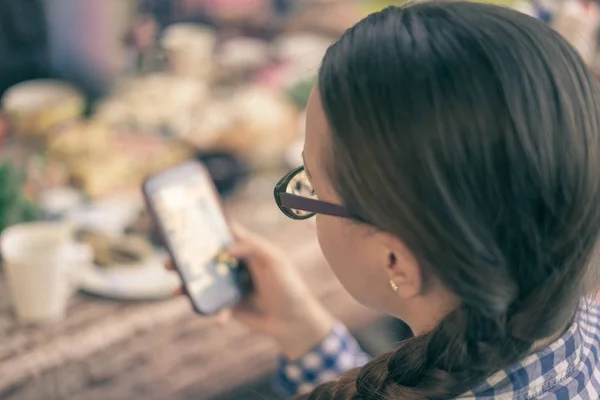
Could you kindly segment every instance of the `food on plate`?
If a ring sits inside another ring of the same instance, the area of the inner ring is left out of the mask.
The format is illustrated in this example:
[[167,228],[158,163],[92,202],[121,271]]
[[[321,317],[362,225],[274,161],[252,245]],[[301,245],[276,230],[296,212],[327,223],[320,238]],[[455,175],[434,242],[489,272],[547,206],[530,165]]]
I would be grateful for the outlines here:
[[231,100],[230,106],[236,122],[236,128],[221,137],[214,146],[218,149],[227,150],[239,155],[255,168],[274,166],[281,164],[283,160],[283,155],[288,147],[298,136],[298,125],[297,120],[299,113],[298,109],[288,101],[286,97],[277,92],[269,90],[256,86],[249,86],[234,94]]
[[282,93],[259,86],[244,86],[230,93],[223,94],[198,109],[193,118],[187,134],[180,137],[200,151],[224,151],[237,155],[252,167],[259,168],[279,165],[282,161],[284,152],[299,134],[298,123],[299,109]]
[[99,197],[120,190],[138,187],[146,176],[186,160],[190,157],[190,150],[180,144],[164,140],[156,136],[131,132],[117,132],[111,129],[107,125],[96,122],[79,122],[68,127],[52,136],[48,144],[49,155],[64,163],[72,179],[91,197]]
[[97,105],[94,118],[113,127],[121,128],[123,127],[135,129],[152,131],[163,130],[178,134],[180,130],[187,128],[186,122],[194,115],[195,110],[207,103],[210,95],[206,84],[194,79],[171,76],[164,74],[154,74],[128,80],[117,89],[114,94]]
[[109,236],[101,233],[86,231],[81,231],[77,233],[77,238],[82,242],[89,245],[94,250],[94,263],[103,268],[130,266],[140,265],[142,261],[154,255],[155,251],[149,241],[142,236],[130,234],[118,237]]
[[39,198],[42,192],[67,186],[69,182],[69,173],[65,165],[58,160],[40,155],[35,155],[28,158],[26,162],[26,179],[25,190],[29,198],[35,201],[39,200]]
[[40,79],[20,83],[8,89],[2,98],[2,106],[12,125],[14,131],[22,135],[39,136],[47,134],[51,129],[65,122],[77,119],[83,112],[85,108],[85,101],[81,92],[68,83],[58,80]]
[[101,159],[97,158],[81,159],[72,164],[71,173],[74,183],[83,189],[90,197],[95,198],[105,196],[119,190],[134,186],[140,180],[134,170],[130,168],[131,164],[125,157],[114,157],[111,159]]
[[[228,101],[216,99],[207,103],[203,106],[198,108],[188,119],[183,119],[179,121],[177,132],[180,133],[179,137],[199,150],[210,150],[220,138],[235,129],[237,124],[235,113]],[[183,125],[187,122],[187,126]]]
[[62,128],[49,137],[47,145],[48,152],[58,158],[70,161],[77,159],[93,157],[98,154],[106,154],[110,149],[111,142],[113,139],[113,133],[106,125],[99,123],[83,121],[78,121]]

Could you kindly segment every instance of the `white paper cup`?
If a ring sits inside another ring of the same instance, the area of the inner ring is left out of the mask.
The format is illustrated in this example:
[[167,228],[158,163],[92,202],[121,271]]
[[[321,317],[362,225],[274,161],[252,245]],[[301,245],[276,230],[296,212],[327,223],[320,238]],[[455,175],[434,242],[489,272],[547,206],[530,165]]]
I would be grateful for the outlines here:
[[15,225],[5,230],[2,234],[0,244],[12,299],[18,319],[26,323],[35,323],[52,322],[64,318],[66,311],[67,301],[74,288],[74,265],[82,263],[90,257],[89,251],[71,242],[71,230],[68,225],[52,222],[37,222]]

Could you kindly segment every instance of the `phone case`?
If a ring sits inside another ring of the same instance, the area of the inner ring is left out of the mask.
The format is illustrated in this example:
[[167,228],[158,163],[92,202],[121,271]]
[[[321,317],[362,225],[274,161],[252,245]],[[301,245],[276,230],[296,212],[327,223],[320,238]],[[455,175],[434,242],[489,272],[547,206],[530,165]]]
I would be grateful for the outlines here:
[[[210,276],[216,277],[214,281],[208,285],[203,285],[200,296],[193,293],[195,284],[201,285],[198,280],[193,281],[189,275],[190,265],[180,265],[180,258],[173,247],[166,231],[162,220],[154,204],[153,196],[161,185],[154,181],[169,181],[165,176],[171,175],[175,178],[182,178],[185,173],[194,172],[202,173],[206,177],[206,182],[210,187],[212,193],[218,201],[219,211],[223,214],[223,218],[227,221],[217,190],[205,167],[202,163],[195,161],[176,166],[146,179],[143,184],[143,192],[147,207],[154,221],[163,244],[170,255],[176,270],[182,280],[184,287],[188,287],[187,294],[196,313],[206,316],[212,315],[223,309],[233,306],[242,300],[252,289],[252,283],[248,271],[241,262],[234,260],[219,253],[215,254],[214,262],[204,266]],[[224,271],[225,265],[230,271],[225,275],[221,275],[220,271]],[[182,174],[177,173],[180,169]]]

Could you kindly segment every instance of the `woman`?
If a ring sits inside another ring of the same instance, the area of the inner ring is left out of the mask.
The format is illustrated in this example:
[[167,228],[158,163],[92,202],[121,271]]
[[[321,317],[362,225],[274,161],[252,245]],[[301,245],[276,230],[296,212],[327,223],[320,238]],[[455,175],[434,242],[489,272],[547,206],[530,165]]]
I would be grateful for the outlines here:
[[[323,253],[342,284],[362,304],[407,322],[415,336],[400,343],[396,350],[368,361],[346,330],[321,307],[295,273],[282,252],[252,234],[242,233],[231,254],[247,261],[256,283],[256,294],[233,313],[244,323],[276,339],[285,353],[278,376],[280,386],[293,394],[308,392],[309,399],[501,399],[598,399],[600,391],[600,311],[584,298],[596,282],[590,261],[600,230],[600,94],[596,81],[572,47],[546,25],[525,15],[501,7],[472,3],[431,2],[380,11],[357,24],[329,49],[308,107],[304,165],[275,188],[278,201],[286,215],[301,219],[316,213],[318,237]],[[314,189],[303,186],[308,179]]]

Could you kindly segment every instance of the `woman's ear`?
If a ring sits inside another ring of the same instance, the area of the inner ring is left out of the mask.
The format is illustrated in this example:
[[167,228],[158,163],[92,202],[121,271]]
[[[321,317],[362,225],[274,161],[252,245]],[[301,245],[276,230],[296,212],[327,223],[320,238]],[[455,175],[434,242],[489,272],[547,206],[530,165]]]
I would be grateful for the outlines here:
[[383,249],[383,267],[390,280],[390,285],[396,293],[396,295],[404,299],[409,299],[418,296],[423,293],[423,276],[422,271],[415,258],[406,246],[398,239],[390,235],[385,235],[384,241],[385,245]]

